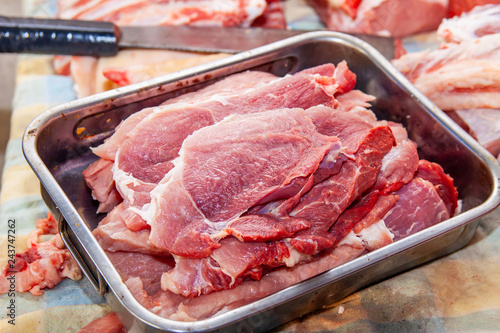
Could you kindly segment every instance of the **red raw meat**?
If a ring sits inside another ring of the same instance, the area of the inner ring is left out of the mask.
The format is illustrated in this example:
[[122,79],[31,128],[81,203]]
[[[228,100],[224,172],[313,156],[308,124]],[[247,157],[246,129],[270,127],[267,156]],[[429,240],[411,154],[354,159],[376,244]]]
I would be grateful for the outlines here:
[[[355,136],[357,140],[352,151],[355,162],[347,161],[342,164],[342,172],[339,176],[333,175],[326,181],[315,186],[307,193],[302,196],[303,201],[298,206],[304,205],[296,216],[292,210],[292,216],[301,218],[301,229],[294,229],[292,233],[286,233],[280,229],[275,228],[276,222],[271,225],[262,222],[264,215],[246,215],[242,218],[254,218],[260,216],[258,220],[246,227],[260,236],[248,239],[241,236],[245,242],[227,241],[214,250],[210,258],[198,259],[181,259],[176,257],[177,267],[166,275],[164,286],[172,291],[190,297],[218,290],[232,288],[241,283],[243,277],[249,275],[255,278],[260,278],[261,270],[267,266],[293,265],[297,263],[290,260],[289,249],[281,242],[245,243],[250,240],[255,241],[277,240],[292,237],[290,243],[300,252],[311,255],[333,245],[334,239],[329,239],[327,231],[342,211],[364,191],[374,183],[384,155],[391,149],[394,142],[390,129],[386,126],[373,128],[357,116],[338,112],[330,108],[317,107],[307,111],[308,116],[315,115],[315,126],[330,130],[331,134],[340,132],[351,141],[355,141],[347,136]],[[361,132],[345,130],[356,121],[365,125]],[[268,228],[272,231],[279,231],[272,234],[272,238],[263,239]],[[244,251],[245,255],[238,256],[237,263],[230,254]],[[248,200],[240,200],[247,206],[253,206]],[[192,245],[194,235],[191,230],[189,234]],[[168,231],[173,231],[176,236],[180,233],[170,227]],[[185,276],[190,276],[193,281],[185,281]],[[234,222],[229,222],[229,228],[233,230]],[[293,226],[293,219],[289,219],[289,227]],[[193,174],[194,169],[190,172],[185,170],[185,174]],[[173,192],[166,187],[164,191],[168,193]],[[309,203],[311,192],[314,201]],[[345,186],[348,190],[337,191]],[[186,256],[195,257],[191,252]],[[180,245],[188,245],[187,240]],[[210,174],[209,170],[201,174]],[[370,180],[367,174],[373,174]],[[229,207],[238,207],[233,203]],[[205,197],[201,202],[208,202]],[[221,257],[219,253],[227,253]],[[240,266],[240,270],[232,268]],[[208,165],[218,165],[216,162]],[[219,203],[216,208],[222,208]],[[318,195],[317,187],[321,190]],[[249,145],[256,145],[253,141]],[[199,223],[196,227],[203,227]],[[196,284],[190,283],[196,280]]]
[[[222,98],[229,96],[238,95],[250,89],[265,85],[279,78],[274,75],[269,73],[257,71],[250,71],[232,75],[197,91],[184,94],[166,101],[161,105],[166,105],[178,103],[192,103],[204,101],[215,96]],[[126,119],[115,129],[115,133],[101,145],[92,149],[93,153],[103,158],[114,161],[116,153],[118,149],[124,141],[128,139],[130,133],[136,125],[146,118],[151,113],[159,109],[153,108],[147,108],[133,114]]]
[[384,157],[382,161],[382,165],[376,181],[370,191],[378,190],[383,195],[397,190],[412,180],[414,174],[418,167],[419,159],[416,144],[409,140],[405,129],[400,124],[388,123],[396,139],[397,145],[392,148]]
[[432,163],[426,160],[420,160],[418,166],[417,173],[416,171],[415,177],[418,177],[428,181],[434,186],[438,194],[443,201],[445,205],[448,212],[449,216],[453,216],[457,207],[457,203],[458,193],[456,189],[453,184],[453,179],[449,175],[445,174],[441,166],[435,163]]
[[[135,114],[122,123],[114,135],[102,145],[92,150],[98,155],[109,160],[116,160],[113,171],[113,177],[127,209],[125,221],[134,231],[148,227],[145,221],[137,215],[137,211],[150,202],[149,193],[173,165],[171,161],[175,158],[184,138],[199,128],[221,120],[231,114],[244,114],[285,107],[300,107],[307,108],[318,104],[337,105],[335,95],[348,91],[354,87],[355,75],[347,69],[345,62],[341,62],[337,67],[331,64],[322,65],[278,80],[271,81],[271,76],[254,72],[248,72],[238,75],[234,78],[228,78],[202,90],[166,103],[158,108],[149,108]],[[157,142],[162,142],[162,154],[158,155],[158,149],[152,142],[152,137]],[[99,185],[89,181],[89,185],[96,193]],[[160,128],[177,128],[174,135]],[[262,78],[269,83],[250,86]],[[245,83],[231,84],[243,80],[243,75],[250,78]],[[185,111],[187,101],[190,97],[189,112]],[[221,94],[213,94],[214,89],[221,89]],[[176,111],[171,110],[178,104]],[[197,121],[193,121],[195,112]]]
[[[205,257],[220,245],[214,239],[223,237],[229,234],[232,220],[236,219],[252,206],[264,203],[262,200],[298,179],[304,179],[312,176],[327,153],[332,150],[340,150],[338,139],[320,135],[301,109],[283,109],[236,117],[226,120],[214,126],[201,129],[188,138],[183,144],[180,159],[164,184],[160,184],[151,195],[153,200],[148,215],[152,230],[150,239],[152,243],[175,254],[198,258]],[[296,223],[305,224],[299,219]]]
[[354,160],[348,160],[342,166],[341,172],[318,184],[302,197],[301,201],[293,210],[290,215],[297,218],[313,221],[313,225],[309,228],[296,234],[290,242],[300,253],[313,254],[332,246],[335,241],[327,232],[342,212],[364,192],[374,184],[382,164],[382,159],[390,150],[395,142],[392,132],[388,126],[381,126],[370,129],[361,139],[361,143],[354,155]]
[[[249,90],[266,84],[278,78],[271,74],[263,72],[254,71],[233,75],[225,79],[208,86],[195,92],[185,94],[167,101],[159,108],[147,108],[139,112],[135,113],[126,119],[115,129],[115,133],[102,144],[96,148],[92,148],[92,151],[106,161],[99,160],[95,162],[84,171],[84,176],[88,185],[92,190],[92,194],[95,199],[101,202],[99,211],[107,210],[112,202],[106,198],[115,198],[119,194],[114,186],[113,176],[110,163],[114,162],[118,149],[129,140],[136,126],[151,114],[170,107],[167,105],[178,103],[191,103],[200,102],[211,98],[216,94],[221,99],[227,96],[237,95]],[[144,158],[144,151],[138,150],[136,158]],[[141,220],[135,219],[138,228],[145,227]],[[167,156],[167,160],[161,161],[163,165],[171,163]],[[171,117],[163,117],[164,121],[174,119]],[[171,159],[175,158],[177,154],[171,155]],[[171,152],[176,147],[172,147],[168,150]],[[147,132],[150,127],[144,126]],[[180,144],[178,144],[176,150],[180,149]],[[182,117],[181,113],[176,117]],[[184,135],[191,134],[184,132]]]
[[[147,114],[123,123],[115,134],[121,140],[109,139],[103,151],[115,151],[113,173],[128,176],[116,183],[149,185],[143,193],[145,200],[134,206],[134,198],[115,207],[93,232],[96,236],[136,299],[153,312],[168,319],[187,321],[206,318],[258,299],[444,220],[455,213],[458,198],[451,179],[434,163],[418,160],[416,147],[400,124],[378,120],[368,108],[373,97],[353,90],[356,78],[343,62],[336,67],[329,63],[282,79],[274,78],[256,88],[244,87],[235,93],[221,81],[216,85],[224,91],[219,95],[214,86],[176,98],[156,109],[141,111]],[[177,129],[173,121],[168,131],[157,130],[162,119],[174,116],[168,113],[183,107],[188,112],[205,114],[209,122],[185,138],[179,137],[181,147],[148,153],[153,141],[166,142],[162,137]],[[129,212],[147,220],[152,229],[134,230],[134,217]],[[120,153],[126,155],[122,166]],[[286,108],[297,103],[299,108]]]
[[489,4],[500,4],[500,0],[449,0],[449,16],[451,17],[462,14],[462,13],[467,12],[473,9],[474,7]]
[[[214,123],[212,112],[207,109],[190,106],[179,106],[173,105],[169,108],[163,109],[161,113],[152,113],[132,130],[129,135],[129,139],[123,142],[115,157],[113,176],[118,190],[124,199],[125,213],[124,221],[131,230],[140,230],[149,226],[134,212],[132,208],[141,208],[150,202],[150,193],[160,181],[174,166],[172,162],[178,155],[179,149],[186,138],[196,130]],[[170,130],[175,127],[175,131]]]
[[96,332],[103,333],[127,333],[126,329],[124,328],[117,315],[113,312],[112,312],[100,318],[93,321],[78,331],[78,333],[92,333]]
[[338,1],[318,0],[308,0],[328,29],[338,31],[353,33],[361,33],[374,35],[402,37],[421,32],[430,31],[436,29],[447,14],[448,6],[448,0],[345,0]]

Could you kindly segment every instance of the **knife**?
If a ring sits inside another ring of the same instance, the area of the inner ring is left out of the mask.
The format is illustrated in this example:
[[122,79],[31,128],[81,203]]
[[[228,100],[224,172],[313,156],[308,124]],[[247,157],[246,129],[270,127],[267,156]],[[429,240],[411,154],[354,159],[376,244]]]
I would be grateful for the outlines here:
[[[304,33],[309,31],[256,28],[210,27],[176,26],[127,26],[119,27],[109,22],[53,19],[21,18],[0,16],[0,52],[9,53],[21,53],[102,56],[114,56],[119,50],[130,48],[163,49],[209,53],[238,53]],[[387,58],[391,60],[394,56],[394,39],[392,38],[354,34],[359,38],[364,40],[373,46]]]

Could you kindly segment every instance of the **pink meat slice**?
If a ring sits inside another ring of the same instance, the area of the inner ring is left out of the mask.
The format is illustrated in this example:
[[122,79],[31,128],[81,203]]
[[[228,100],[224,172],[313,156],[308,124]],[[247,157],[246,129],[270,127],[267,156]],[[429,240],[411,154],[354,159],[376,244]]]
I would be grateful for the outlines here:
[[[368,237],[362,233],[370,228],[361,229],[359,234],[350,231],[331,249],[324,251],[317,255],[309,257],[306,261],[292,267],[281,267],[268,271],[264,271],[260,280],[246,278],[244,282],[233,288],[191,298],[187,298],[169,291],[160,291],[154,295],[147,295],[144,290],[145,286],[140,278],[130,278],[125,282],[136,298],[147,308],[156,313],[172,320],[193,321],[209,318],[257,300],[312,277],[325,271],[350,261],[369,251],[367,246],[374,244],[381,246],[387,243],[370,243]],[[372,226],[378,226],[380,222],[371,224],[371,233],[376,233]],[[387,237],[387,228],[385,233],[377,232]],[[378,249],[374,247],[370,250]]]
[[[133,129],[153,113],[169,112],[170,104],[183,103],[178,105],[192,104],[202,108],[209,109],[213,114],[215,121],[219,121],[228,115],[236,113],[243,114],[270,110],[274,108],[297,107],[307,108],[318,104],[333,105],[337,104],[334,96],[340,92],[347,92],[354,87],[355,75],[347,69],[345,62],[341,62],[336,68],[332,63],[308,69],[291,76],[276,81],[274,76],[260,72],[246,72],[234,75],[199,91],[170,100],[159,108],[149,108],[135,114],[125,120],[117,129],[114,135],[109,138],[105,143],[93,150],[98,156],[114,161],[119,147],[127,142],[132,135],[144,135]],[[142,193],[150,189],[141,185]],[[97,188],[90,181],[90,187]],[[172,147],[173,151],[181,146]],[[138,222],[138,227],[145,225]],[[147,173],[153,173],[149,169]]]
[[[236,96],[243,93],[260,86],[263,86],[278,78],[274,75],[269,73],[257,71],[246,71],[246,72],[235,74],[213,84],[194,92],[189,93],[170,99],[158,108],[147,108],[131,115],[126,119],[115,129],[115,133],[102,144],[98,147],[92,148],[93,152],[100,157],[109,161],[114,161],[118,150],[121,145],[127,142],[136,126],[153,113],[161,113],[163,110],[171,108],[170,104],[182,103],[183,106],[186,102],[192,104],[212,98],[223,99],[227,96]],[[100,161],[91,166],[84,172],[84,176],[89,187],[93,190],[93,195],[103,193],[95,197],[103,204],[103,209],[109,210],[111,201],[102,201],[98,199],[111,198],[115,197],[118,193],[111,182],[104,183],[103,179],[112,179],[113,175],[110,167],[102,168],[103,165],[108,166],[109,162]],[[144,228],[146,224],[131,213],[130,214],[137,228]],[[148,193],[152,187],[141,183],[141,193]],[[91,177],[99,167],[99,174],[95,177]],[[180,145],[169,149],[179,149]],[[143,202],[148,202],[148,198],[143,198]],[[170,161],[163,161],[164,164]]]
[[116,153],[122,143],[128,139],[131,131],[135,128],[135,126],[143,120],[150,114],[154,112],[155,108],[147,108],[133,114],[124,120],[116,127],[113,135],[104,141],[104,143],[96,147],[91,149],[94,154],[102,158],[110,161],[114,161]]
[[500,108],[496,109],[484,109],[456,110],[459,119],[453,118],[456,122],[465,122],[468,132],[485,148],[494,156],[499,156],[500,152],[500,130],[498,126],[500,123]]
[[[52,289],[65,278],[69,278],[73,280],[78,280],[82,278],[81,270],[65,246],[58,233],[57,222],[50,212],[47,218],[38,220],[36,224],[36,229],[31,232],[28,238],[28,250],[22,253],[16,253],[12,260],[5,264],[0,273],[0,294],[9,292],[11,283],[15,282],[15,290],[19,292],[24,292],[28,291],[35,296],[41,296],[46,288]],[[47,234],[55,235],[49,240],[44,242],[40,241],[40,237]]]
[[[340,146],[337,138],[320,135],[313,124],[301,109],[282,109],[239,117],[235,116],[214,126],[203,128],[184,141],[181,153],[181,157],[176,166],[168,176],[165,184],[157,187],[151,195],[153,199],[150,208],[148,221],[152,229],[150,241],[157,246],[178,255],[201,258],[207,256],[220,245],[214,240],[229,235],[230,222],[238,218],[252,206],[260,204],[262,200],[295,180],[311,176],[316,170],[326,154],[336,145]],[[290,219],[304,226],[302,219]]]
[[242,283],[245,276],[258,281],[262,276],[264,268],[282,266],[284,257],[289,257],[290,253],[284,241],[270,242],[241,242],[231,237],[221,240],[222,246],[214,251],[211,256],[204,258],[176,258],[176,264],[175,268],[163,274],[161,282],[162,289],[190,298],[236,287]]
[[289,268],[281,268],[265,273],[260,280],[248,280],[232,289],[212,293],[193,298],[188,298],[163,290],[153,295],[147,295],[144,284],[140,278],[130,278],[125,282],[133,294],[145,307],[158,314],[173,320],[192,321],[207,318],[241,306],[264,297],[334,267],[354,259],[366,251],[360,240],[355,237],[349,237],[334,250],[326,252],[309,262]]
[[[274,75],[266,72],[254,71],[248,71],[231,75],[222,80],[196,91],[184,94],[166,101],[161,105],[167,105],[177,103],[196,103],[207,99],[214,98],[214,94],[218,97],[237,95],[261,85],[265,85],[279,78]],[[92,149],[95,154],[103,158],[114,161],[116,153],[118,149],[124,141],[128,139],[130,132],[143,120],[150,114],[154,112],[161,112],[161,109],[155,108],[147,108],[133,114],[126,119],[115,129],[115,133],[102,144]]]
[[361,33],[374,35],[402,37],[417,33],[436,29],[447,14],[447,0],[370,0],[352,1],[344,0],[336,1],[314,0],[309,0],[309,2],[329,29],[351,33]]
[[119,204],[109,213],[107,215],[92,232],[103,249],[110,252],[116,252],[120,251],[129,252],[135,252],[154,255],[159,255],[166,256],[171,255],[166,251],[152,246],[148,241],[150,233],[150,229],[144,229],[136,231],[129,229],[123,219],[123,212],[125,208],[123,204]]
[[115,268],[123,279],[126,280],[131,277],[139,277],[143,282],[145,287],[144,289],[147,294],[152,295],[159,291],[161,287],[161,280],[163,272],[170,271],[175,265],[174,259],[170,256],[159,256],[134,252],[110,252],[106,251],[106,253]]
[[327,232],[343,211],[375,183],[378,174],[382,165],[382,159],[391,149],[395,143],[392,132],[388,126],[378,126],[364,132],[359,139],[360,143],[357,150],[354,154],[354,160],[348,160],[342,166],[341,172],[318,184],[302,197],[301,201],[293,210],[290,215],[297,218],[313,221],[313,225],[309,228],[294,235],[290,242],[299,252],[311,255],[332,246],[335,240]]
[[[195,103],[190,104],[182,103],[188,97],[181,97],[176,103],[163,106],[161,110],[147,110],[134,117],[133,123],[137,119],[141,120],[126,136],[115,156],[115,163],[113,167],[113,175],[118,191],[123,198],[126,208],[124,219],[130,229],[137,230],[148,228],[147,223],[136,212],[149,203],[151,190],[155,188],[157,183],[173,167],[172,160],[176,157],[183,140],[196,130],[213,123],[212,115],[216,122],[231,114],[246,114],[290,106],[308,107],[317,104],[336,104],[335,94],[349,91],[354,87],[355,76],[347,67],[345,62],[341,62],[337,67],[331,64],[322,65],[270,83],[249,89],[247,83],[224,89],[228,83],[233,83],[234,79],[219,83],[217,89],[223,88],[221,93],[215,97],[209,94],[214,88],[207,88],[194,98]],[[257,74],[249,74],[253,81],[264,76],[269,79],[269,75]],[[122,126],[131,127],[131,122],[124,122]],[[146,112],[147,116],[141,119]]]
[[191,25],[248,26],[265,11],[267,5],[265,0],[233,0],[225,1],[223,6],[218,6],[211,0],[169,0],[165,1],[135,0],[124,1],[120,0],[85,0],[81,1],[71,1],[59,7],[59,17],[65,19],[76,19],[100,21],[111,21],[118,25]]
[[371,189],[371,191],[378,190],[382,194],[386,194],[398,190],[405,184],[409,183],[413,178],[419,164],[419,157],[415,143],[408,139],[407,131],[400,124],[388,123],[396,139],[396,145],[384,157],[382,161],[382,166],[378,175],[376,182]]

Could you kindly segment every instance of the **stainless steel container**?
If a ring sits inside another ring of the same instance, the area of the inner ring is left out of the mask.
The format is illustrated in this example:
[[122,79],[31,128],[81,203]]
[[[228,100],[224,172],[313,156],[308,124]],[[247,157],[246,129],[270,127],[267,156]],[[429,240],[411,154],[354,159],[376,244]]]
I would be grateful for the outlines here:
[[[265,331],[336,301],[366,286],[456,250],[466,245],[474,234],[480,218],[499,205],[499,166],[495,159],[422,95],[374,49],[363,41],[347,35],[330,32],[312,32],[177,73],[64,104],[48,110],[35,119],[26,130],[23,143],[25,157],[41,181],[44,200],[56,216],[60,218],[60,231],[66,244],[97,291],[105,295],[129,331],[164,331],[179,332],[202,331]],[[248,69],[267,71],[280,76],[328,62],[336,63],[346,59],[349,67],[357,76],[357,89],[377,97],[372,109],[379,118],[401,122],[408,130],[410,138],[418,143],[420,156],[440,164],[454,179],[463,205],[461,214],[446,221],[293,286],[252,303],[211,318],[194,322],[179,322],[160,317],[147,310],[136,301],[91,233],[103,216],[96,214],[97,203],[93,201],[81,173],[96,158],[88,148],[97,145],[110,135],[117,124],[129,115],[146,107],[156,105],[171,97],[200,88],[228,75]]]

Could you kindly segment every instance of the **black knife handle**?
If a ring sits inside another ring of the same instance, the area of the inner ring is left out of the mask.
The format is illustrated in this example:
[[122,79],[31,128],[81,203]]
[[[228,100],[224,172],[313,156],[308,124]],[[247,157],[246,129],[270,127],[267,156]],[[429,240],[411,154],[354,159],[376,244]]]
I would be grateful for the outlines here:
[[13,53],[24,53],[47,54],[70,55],[109,56],[115,55],[118,51],[119,30],[114,24],[107,22],[84,21],[51,19],[17,18],[0,16],[0,52]]

